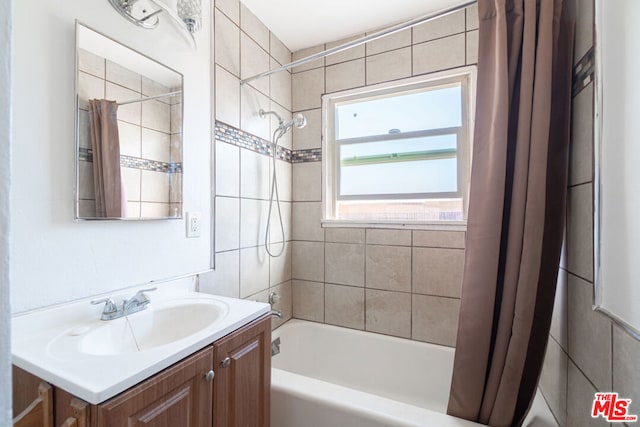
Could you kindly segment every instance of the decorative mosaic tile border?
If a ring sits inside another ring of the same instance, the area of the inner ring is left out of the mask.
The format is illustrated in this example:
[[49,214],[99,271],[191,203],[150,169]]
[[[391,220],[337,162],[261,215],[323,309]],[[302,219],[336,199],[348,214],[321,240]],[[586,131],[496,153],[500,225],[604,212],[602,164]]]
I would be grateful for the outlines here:
[[[274,144],[261,138],[233,127],[222,122],[216,121],[214,130],[216,140],[224,142],[240,147],[268,156],[272,155]],[[321,148],[304,150],[292,150],[278,145],[276,153],[277,159],[291,163],[317,162],[322,160],[322,152]]]
[[[120,165],[123,167],[152,171],[166,173],[182,173],[182,163],[169,163],[146,159],[138,158],[124,155],[120,155]],[[88,162],[93,162],[93,154],[92,149],[84,148],[79,148],[79,159]]]
[[595,54],[593,46],[580,60],[574,67],[573,72],[572,96],[575,96],[589,84],[593,81],[595,68]]

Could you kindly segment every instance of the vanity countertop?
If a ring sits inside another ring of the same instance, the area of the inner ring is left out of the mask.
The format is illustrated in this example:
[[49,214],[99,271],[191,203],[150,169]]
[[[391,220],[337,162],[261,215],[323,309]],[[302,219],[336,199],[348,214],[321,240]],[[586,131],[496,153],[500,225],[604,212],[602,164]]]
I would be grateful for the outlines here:
[[14,316],[12,320],[12,356],[15,365],[92,404],[99,404],[164,369],[270,311],[269,304],[200,293],[182,289],[161,288],[149,294],[151,302],[146,310],[110,321],[100,321],[103,305],[92,305],[86,300]]

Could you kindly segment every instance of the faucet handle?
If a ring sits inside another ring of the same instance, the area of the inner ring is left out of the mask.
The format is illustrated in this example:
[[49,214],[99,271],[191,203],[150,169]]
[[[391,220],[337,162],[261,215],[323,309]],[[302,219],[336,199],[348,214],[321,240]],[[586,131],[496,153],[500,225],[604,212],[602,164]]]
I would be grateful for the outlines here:
[[153,288],[144,289],[137,291],[135,295],[129,300],[126,302],[132,302],[134,301],[141,304],[145,303],[145,304],[149,302],[150,300],[145,293],[145,292],[149,292],[157,290],[157,287],[151,287]]
[[91,303],[92,305],[96,305],[100,304],[105,303],[105,306],[103,310],[103,314],[107,314],[114,313],[118,311],[117,305],[115,303],[112,298],[101,298],[103,299],[96,300],[92,300]]

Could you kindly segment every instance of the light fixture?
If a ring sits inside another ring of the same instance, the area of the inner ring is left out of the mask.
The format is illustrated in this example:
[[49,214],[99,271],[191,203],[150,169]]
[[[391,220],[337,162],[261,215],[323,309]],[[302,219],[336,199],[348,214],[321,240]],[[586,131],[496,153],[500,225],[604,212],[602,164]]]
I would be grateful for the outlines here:
[[129,21],[145,29],[153,29],[157,27],[159,23],[159,15],[164,12],[171,17],[181,30],[187,35],[190,42],[197,48],[194,33],[200,29],[201,25],[201,0],[178,0],[176,8],[177,12],[172,9],[163,0],[109,0],[110,4],[124,17]]

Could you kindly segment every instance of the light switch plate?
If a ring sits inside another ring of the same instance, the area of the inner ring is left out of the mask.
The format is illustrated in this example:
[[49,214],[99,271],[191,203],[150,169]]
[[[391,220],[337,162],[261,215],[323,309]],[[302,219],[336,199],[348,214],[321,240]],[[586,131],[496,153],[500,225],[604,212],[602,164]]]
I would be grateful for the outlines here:
[[188,238],[200,237],[201,231],[201,212],[187,212],[186,217],[186,222],[187,230],[186,234]]

